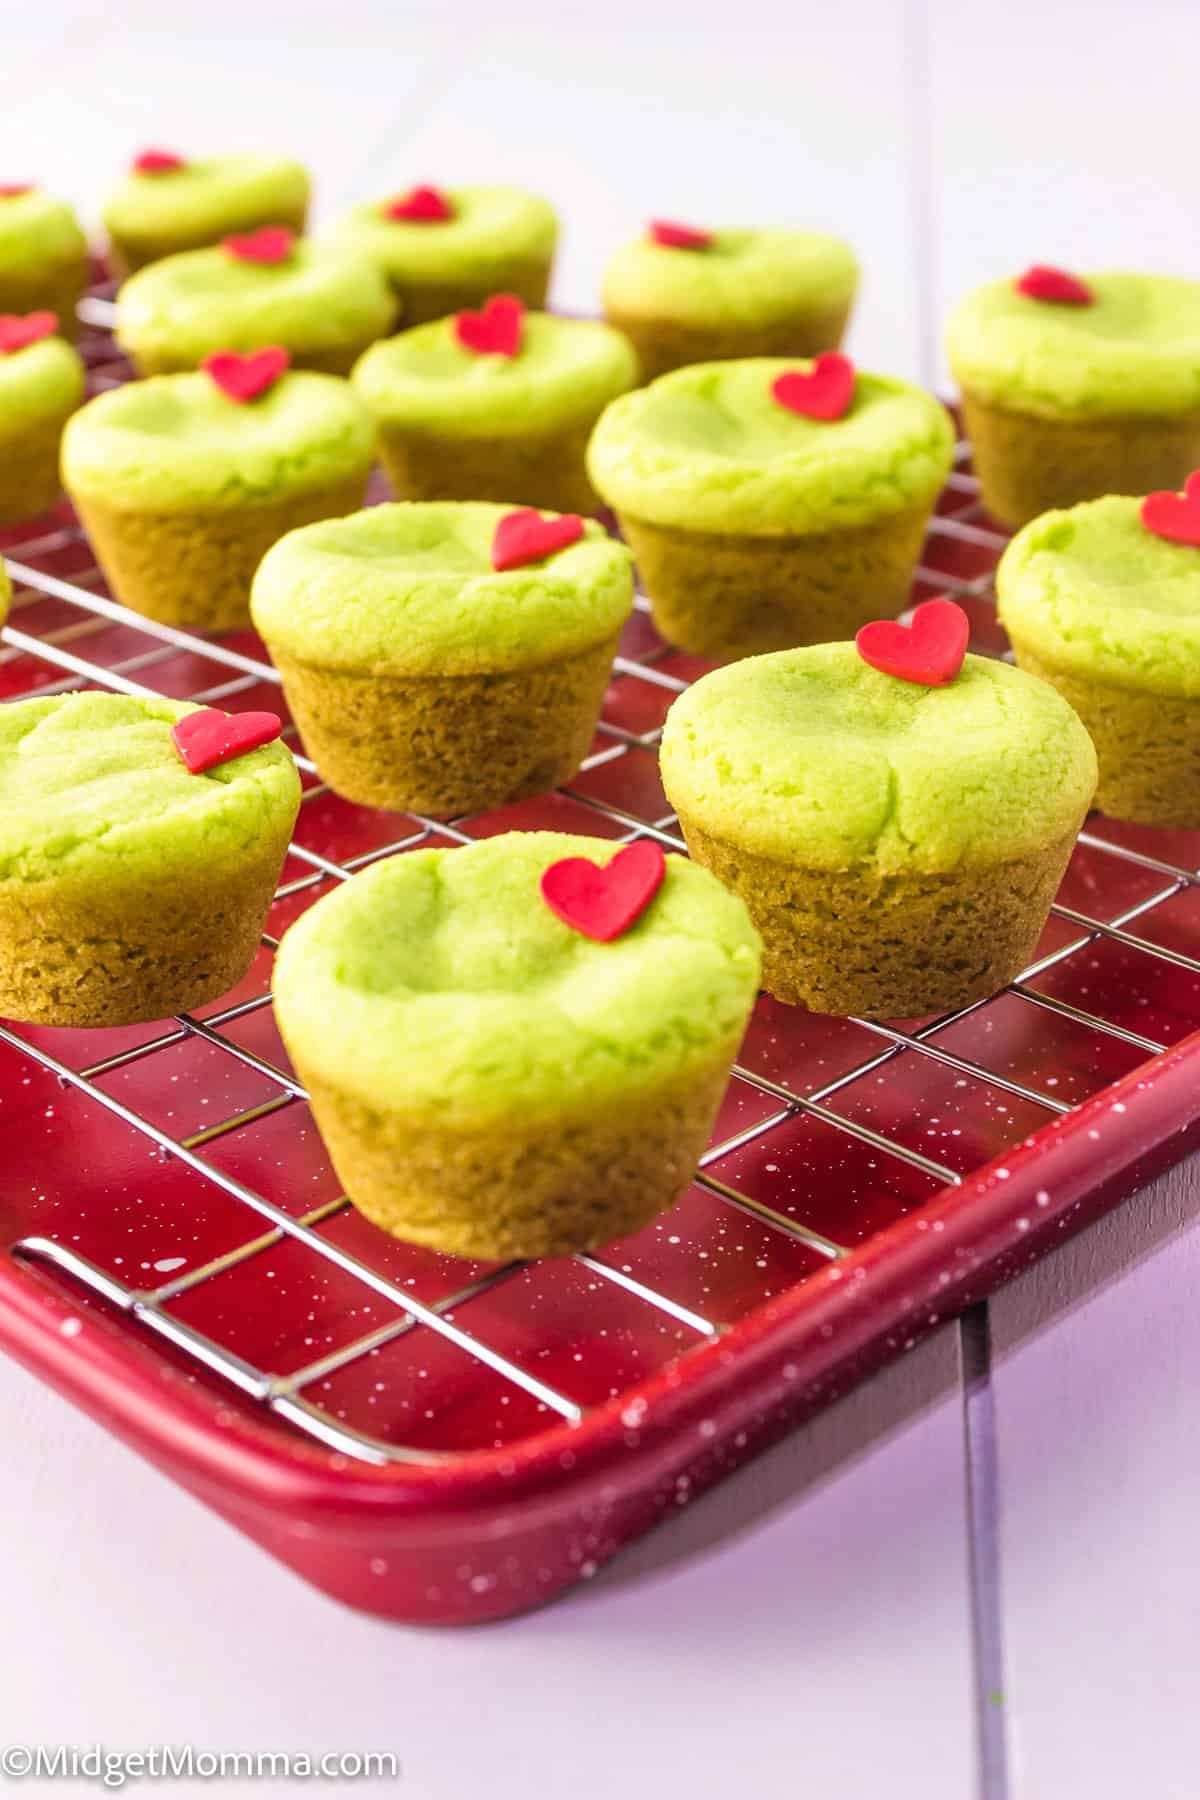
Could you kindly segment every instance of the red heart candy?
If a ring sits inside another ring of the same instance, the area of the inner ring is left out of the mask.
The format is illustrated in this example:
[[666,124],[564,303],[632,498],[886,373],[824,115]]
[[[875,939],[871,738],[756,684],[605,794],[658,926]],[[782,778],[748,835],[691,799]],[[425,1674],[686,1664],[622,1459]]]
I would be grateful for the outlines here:
[[266,226],[246,234],[229,235],[222,240],[223,247],[236,259],[261,264],[278,264],[288,259],[292,253],[296,235],[286,226]]
[[651,220],[648,234],[652,242],[662,247],[693,250],[702,250],[710,248],[715,239],[711,232],[676,222],[664,220]]
[[283,347],[271,346],[246,355],[231,350],[213,353],[202,360],[201,367],[228,397],[240,403],[249,402],[270,389],[289,368],[291,354]]
[[57,313],[45,309],[24,315],[0,314],[0,355],[11,353],[22,349],[56,333],[60,327]]
[[200,775],[218,765],[264,746],[278,739],[282,730],[280,718],[270,713],[256,712],[228,715],[214,708],[204,708],[179,719],[171,733],[176,750],[189,772]]
[[969,638],[969,620],[964,610],[949,598],[935,598],[916,607],[909,627],[897,621],[876,621],[863,626],[856,635],[855,644],[860,657],[872,667],[884,673],[919,685],[934,686],[947,684],[958,674],[965,656]]
[[133,160],[132,168],[135,173],[153,175],[171,172],[186,167],[185,159],[173,152],[154,148],[140,151]]
[[544,519],[536,509],[526,508],[516,510],[504,516],[497,525],[492,542],[492,567],[499,572],[505,572],[542,560],[575,543],[584,535],[584,521],[579,515],[553,515]]
[[427,223],[448,221],[454,217],[454,209],[447,196],[439,189],[428,185],[411,188],[407,193],[384,203],[381,209],[386,217],[394,220]]
[[1014,283],[1017,292],[1036,300],[1057,304],[1086,306],[1094,303],[1094,293],[1087,283],[1067,271],[1048,265],[1031,265]]
[[833,421],[845,416],[854,398],[855,372],[852,360],[838,352],[824,352],[815,357],[810,371],[789,370],[775,379],[771,391],[775,400],[790,411],[821,421]]
[[519,298],[506,294],[491,296],[479,312],[463,311],[454,316],[454,329],[457,339],[464,347],[481,354],[491,353],[514,357],[521,351],[525,306]]
[[1187,477],[1183,492],[1159,491],[1147,495],[1141,504],[1140,515],[1142,524],[1157,536],[1181,544],[1200,547],[1200,470]]
[[640,840],[620,850],[604,868],[584,857],[571,857],[550,865],[543,873],[540,890],[548,906],[567,926],[596,941],[608,942],[622,935],[641,916],[661,886],[665,873],[665,858],[660,845],[649,840]]
[[33,184],[21,182],[0,183],[0,198],[14,198],[33,191]]

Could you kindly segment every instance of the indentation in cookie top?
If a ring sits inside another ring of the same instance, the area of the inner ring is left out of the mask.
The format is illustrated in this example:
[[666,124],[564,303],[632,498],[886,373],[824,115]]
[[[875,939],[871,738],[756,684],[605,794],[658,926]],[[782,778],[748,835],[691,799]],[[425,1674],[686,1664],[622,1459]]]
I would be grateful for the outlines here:
[[1200,547],[1169,541],[1144,527],[1139,498],[1110,497],[1042,515],[1019,532],[1004,553],[997,575],[999,612],[1009,632],[1051,666],[1080,675],[1175,696],[1200,697]]
[[[73,409],[83,398],[85,379],[83,364],[75,349],[59,336],[49,336],[5,355],[0,355],[0,439],[7,444],[25,429]],[[14,446],[7,454],[19,454],[19,447]]]
[[380,1106],[393,1099],[409,1113],[435,1112],[442,1122],[501,1122],[518,1108],[522,1118],[570,1116],[608,1095],[645,1093],[687,1069],[711,1066],[741,1033],[758,983],[758,941],[742,904],[703,869],[671,855],[654,901],[619,939],[598,943],[560,921],[540,897],[540,879],[551,864],[579,855],[607,862],[617,847],[599,840],[548,833],[512,833],[460,850],[425,850],[390,858],[318,903],[287,933],[276,964],[275,989],[283,1029],[292,1048]]
[[707,232],[703,255],[684,255],[646,235],[618,250],[605,268],[602,290],[605,309],[621,316],[665,318],[694,327],[753,328],[808,309],[835,311],[850,304],[857,284],[859,266],[853,252],[843,240],[826,234],[783,228],[728,228]]
[[1092,296],[1089,305],[1049,305],[1019,292],[1009,278],[986,285],[965,298],[950,317],[946,345],[955,378],[964,388],[996,403],[1050,416],[1175,415],[1200,407],[1200,282],[1132,273],[1087,274],[1086,281]]
[[36,187],[28,187],[0,199],[0,273],[19,274],[85,257],[87,253],[86,238],[71,206]]
[[220,868],[252,852],[267,820],[286,820],[298,807],[299,783],[291,753],[279,742],[196,776],[186,771],[173,746],[171,732],[177,720],[195,708],[165,699],[85,693],[16,702],[0,709],[0,881],[150,877],[192,858],[203,858]]
[[274,650],[325,667],[435,675],[496,672],[543,663],[597,646],[618,633],[633,604],[633,579],[630,552],[593,522],[586,522],[580,539],[542,562],[503,572],[494,571],[492,553],[496,527],[512,509],[487,503],[391,503],[291,531],[270,549],[256,573],[251,597],[254,622]]
[[553,255],[557,233],[557,217],[548,202],[534,194],[509,186],[473,186],[442,189],[452,214],[431,230],[426,220],[389,218],[378,200],[353,207],[332,229],[331,238],[367,252],[396,279],[452,280],[458,277],[485,279],[489,268],[501,269],[511,260],[541,261]]
[[673,372],[615,402],[604,412],[588,449],[588,467],[595,486],[610,504],[648,522],[704,530],[748,531],[771,535],[857,524],[921,501],[931,501],[950,468],[955,433],[947,411],[934,397],[901,381],[857,370],[848,409],[836,420],[808,418],[777,403],[773,389],[780,377],[811,365],[800,361],[758,358],[690,366]]
[[660,752],[664,785],[675,809],[721,840],[811,867],[844,869],[869,861],[882,871],[933,870],[999,862],[1031,851],[1074,828],[1096,785],[1096,760],[1089,736],[1072,710],[1049,685],[997,661],[968,655],[955,681],[937,688],[899,681],[866,665],[851,644],[828,644],[747,659],[706,676],[671,706]]
[[368,470],[376,433],[371,415],[346,380],[317,373],[291,370],[247,406],[231,401],[204,371],[131,382],[94,398],[71,421],[63,445],[63,475],[69,490],[119,505],[169,507],[234,505],[300,491]]
[[480,355],[460,341],[453,319],[430,322],[369,347],[352,372],[355,385],[382,422],[467,436],[523,436],[578,421],[589,422],[610,400],[630,389],[638,378],[636,357],[625,335],[604,324],[530,312],[523,315],[520,353],[513,356]]
[[308,203],[310,184],[306,170],[296,162],[276,156],[248,154],[190,160],[169,170],[169,178],[132,169],[110,194],[102,211],[106,228],[118,236],[194,238],[220,234],[261,220],[275,212],[280,218],[295,218]]

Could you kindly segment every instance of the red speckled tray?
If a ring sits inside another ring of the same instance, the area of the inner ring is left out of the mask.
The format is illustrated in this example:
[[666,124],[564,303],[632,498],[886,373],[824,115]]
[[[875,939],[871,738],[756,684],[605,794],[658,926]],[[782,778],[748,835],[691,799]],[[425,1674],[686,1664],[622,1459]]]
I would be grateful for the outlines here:
[[[455,1262],[382,1237],[344,1202],[273,1024],[268,992],[273,942],[306,906],[363,863],[427,843],[464,843],[516,825],[682,844],[657,778],[656,737],[671,698],[705,666],[661,643],[641,610],[626,633],[591,756],[567,791],[448,825],[348,805],[308,771],[296,838],[257,963],[239,988],[199,1016],[99,1034],[0,1025],[0,1342],[310,1580],[353,1605],[401,1619],[463,1623],[522,1610],[581,1578],[674,1506],[1189,1148],[1200,1076],[1200,837],[1089,821],[1032,968],[996,998],[945,1018],[880,1025],[823,1019],[761,999],[698,1177],[679,1204],[642,1233],[591,1256],[506,1268]],[[281,711],[281,696],[260,644],[248,632],[206,641],[154,626],[110,602],[86,542],[68,509],[0,536],[18,591],[0,655],[0,701],[90,683]],[[963,460],[932,526],[914,598],[951,590],[971,612],[976,648],[1002,653],[989,582],[1002,537],[984,519]],[[96,387],[125,377],[100,330],[84,342]]]

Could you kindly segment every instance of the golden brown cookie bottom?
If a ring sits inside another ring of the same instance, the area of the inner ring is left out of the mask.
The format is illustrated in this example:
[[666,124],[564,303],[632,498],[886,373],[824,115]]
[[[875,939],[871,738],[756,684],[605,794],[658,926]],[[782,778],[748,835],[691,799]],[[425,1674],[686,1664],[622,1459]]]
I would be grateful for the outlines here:
[[92,1028],[156,1020],[218,999],[242,978],[254,958],[285,852],[291,821],[286,828],[268,831],[237,870],[196,866],[164,876],[129,878],[114,868],[107,879],[49,880],[36,883],[0,882],[0,1015],[27,1023]]
[[866,621],[897,616],[906,606],[927,523],[930,501],[865,526],[804,536],[772,537],[693,531],[651,524],[623,512],[618,523],[633,552],[642,585],[650,599],[655,625],[666,639],[695,654],[725,660],[809,644],[847,639]]
[[160,623],[211,631],[239,628],[249,623],[249,592],[253,574],[269,547],[287,532],[302,525],[354,511],[363,504],[369,470],[365,468],[351,479],[272,502],[173,512],[120,509],[83,496],[72,496],[107,579],[120,603]]
[[73,341],[78,334],[77,304],[88,284],[90,270],[87,258],[73,257],[65,261],[57,261],[28,272],[9,271],[0,275],[0,313],[26,314],[41,309],[52,310],[58,317],[61,336]]
[[767,325],[756,327],[703,329],[666,318],[647,318],[606,308],[606,319],[632,340],[638,357],[644,383],[676,369],[690,364],[757,357],[785,357],[808,358],[840,346],[851,311],[848,305],[798,310]]
[[1087,421],[1050,418],[1008,410],[963,391],[963,414],[986,511],[1002,524],[1017,529],[1045,511],[1111,495],[1141,495],[1157,489],[1179,489],[1190,472],[1200,465],[1200,410],[1178,416],[1115,416]]
[[358,803],[437,816],[478,812],[552,789],[572,777],[589,750],[618,642],[614,638],[579,655],[515,672],[443,677],[403,677],[321,669],[272,651],[290,708],[309,754],[334,792]]
[[380,456],[397,498],[408,501],[489,501],[567,513],[595,514],[602,505],[586,476],[585,452],[596,418],[591,418],[554,432],[516,439],[500,437],[480,439],[407,430],[390,423],[381,426]]
[[452,1255],[498,1261],[555,1256],[595,1247],[638,1230],[675,1201],[692,1179],[725,1087],[736,1043],[730,1043],[724,1059],[682,1073],[669,1085],[635,1099],[607,1102],[585,1115],[529,1124],[517,1112],[504,1126],[469,1132],[411,1119],[403,1113],[368,1109],[360,1100],[313,1078],[297,1058],[321,1135],[348,1196],[368,1219],[394,1236]]
[[681,814],[681,823],[691,856],[743,899],[764,942],[763,987],[781,1000],[823,1013],[879,1018],[913,1017],[956,1009],[995,993],[1028,965],[1074,844],[1075,831],[1031,855],[1000,863],[937,874],[918,873],[884,876],[867,867],[843,871],[809,869],[773,860],[711,836]]
[[1200,828],[1200,700],[1121,688],[1053,668],[1013,640],[1018,666],[1050,683],[1078,713],[1093,740],[1100,763],[1096,806],[1111,817],[1149,825],[1188,829]]
[[0,524],[14,523],[37,517],[55,505],[60,496],[59,453],[62,431],[70,414],[69,410],[19,432],[9,433],[0,429]]
[[230,211],[220,229],[198,232],[179,231],[157,234],[110,234],[108,261],[113,274],[122,280],[146,265],[171,255],[218,244],[226,235],[249,232],[272,225],[283,225],[302,235],[306,225],[307,207],[289,208],[244,208]]
[[486,276],[445,282],[421,282],[394,280],[393,285],[401,309],[399,323],[401,329],[445,318],[459,311],[481,309],[488,298],[498,293],[515,294],[530,310],[544,310],[553,262],[550,258],[514,259],[492,269]]

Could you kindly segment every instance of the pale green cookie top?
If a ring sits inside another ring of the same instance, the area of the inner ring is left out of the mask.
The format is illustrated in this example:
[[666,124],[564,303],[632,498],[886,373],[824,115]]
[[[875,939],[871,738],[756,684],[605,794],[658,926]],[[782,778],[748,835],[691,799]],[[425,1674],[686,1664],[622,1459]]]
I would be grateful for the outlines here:
[[57,418],[77,407],[83,398],[85,383],[84,367],[75,349],[60,337],[50,336],[19,350],[0,355],[0,439]]
[[539,260],[553,256],[557,234],[557,217],[547,200],[521,189],[505,186],[472,186],[443,190],[455,213],[446,221],[393,220],[381,210],[387,199],[355,205],[331,230],[330,240],[366,253],[398,284],[476,279],[486,283],[490,271],[502,272],[513,260]]
[[633,607],[633,580],[630,553],[593,522],[586,522],[583,538],[542,562],[502,573],[492,570],[490,550],[497,523],[513,508],[490,503],[390,503],[290,531],[269,550],[254,577],[251,606],[256,626],[272,650],[323,667],[439,675],[497,672],[535,666],[594,647],[617,633]]
[[158,354],[199,363],[208,353],[224,349],[246,351],[274,344],[305,351],[335,350],[388,330],[396,308],[385,278],[368,259],[298,239],[288,259],[275,265],[239,260],[220,246],[178,253],[139,270],[120,289],[117,302],[117,337],[122,346],[133,353]]
[[8,575],[7,569],[2,560],[0,560],[0,628],[6,622],[10,609],[12,592],[11,581]]
[[71,206],[36,188],[24,193],[0,197],[0,274],[33,273],[46,266],[84,257],[87,252],[86,238]]
[[462,849],[414,851],[381,862],[317,903],[286,934],[275,963],[274,986],[279,1025],[294,1056],[370,1106],[448,1125],[503,1127],[513,1120],[577,1119],[615,1099],[652,1096],[657,1087],[729,1058],[746,1022],[758,985],[759,943],[745,910],[706,870],[669,855],[662,887],[628,932],[608,944],[593,942],[560,921],[540,897],[540,877],[549,864],[575,855],[607,864],[617,847],[596,839],[545,833],[512,833]]
[[64,482],[68,490],[120,507],[178,509],[232,506],[284,497],[361,473],[364,481],[373,456],[376,427],[368,411],[345,379],[318,373],[291,370],[260,396],[243,405],[226,396],[205,372],[181,373],[128,383],[97,396],[72,418],[65,433],[62,454]]
[[130,170],[107,198],[102,213],[105,228],[119,237],[217,237],[237,230],[242,223],[270,216],[275,208],[283,220],[304,209],[310,194],[309,176],[301,164],[280,157],[257,154],[241,154],[186,162],[181,168],[152,173]]
[[618,250],[605,269],[602,287],[605,310],[634,317],[660,318],[695,327],[752,327],[766,325],[795,312],[849,306],[855,292],[859,271],[854,252],[839,237],[787,228],[732,229],[716,230],[709,248],[693,250],[662,247],[646,236]]
[[962,865],[987,865],[1036,851],[1076,827],[1097,783],[1093,743],[1075,713],[1048,684],[998,661],[968,655],[959,676],[943,688],[915,685],[870,668],[849,643],[833,643],[746,659],[707,675],[673,704],[660,745],[662,778],[672,805],[708,833],[731,844],[804,867],[843,870],[867,863],[884,872],[951,870]]
[[993,282],[968,295],[951,315],[947,330],[947,347],[953,374],[961,387],[996,404],[1047,416],[1177,415],[1200,407],[1200,281],[1126,273],[1083,276],[1096,298],[1091,306],[1041,302],[1018,293],[1011,279]]
[[351,377],[364,399],[384,424],[470,437],[520,437],[578,421],[588,423],[612,400],[633,387],[639,374],[634,350],[623,333],[601,323],[529,313],[524,316],[522,346],[516,357],[476,353],[459,343],[451,319],[421,325],[370,347],[359,360]]
[[299,780],[290,751],[279,741],[195,776],[186,771],[169,736],[175,721],[198,708],[160,698],[140,698],[88,692],[14,702],[0,708],[0,883],[69,879],[111,883],[158,873],[167,881],[178,866],[200,859],[216,867],[234,866],[255,849],[267,824],[290,826],[299,805]]
[[796,414],[773,399],[772,382],[785,371],[812,367],[803,360],[749,359],[683,367],[616,401],[602,415],[588,449],[588,469],[594,485],[610,506],[649,523],[704,531],[780,535],[859,525],[917,504],[930,504],[949,472],[955,437],[948,412],[933,396],[898,380],[858,371],[852,405],[841,419],[824,423]]
[[997,573],[998,612],[1010,635],[1051,667],[1079,676],[1175,697],[1200,698],[1200,548],[1163,540],[1141,524],[1139,498],[1110,497],[1042,515],[1019,532],[1005,551]]

